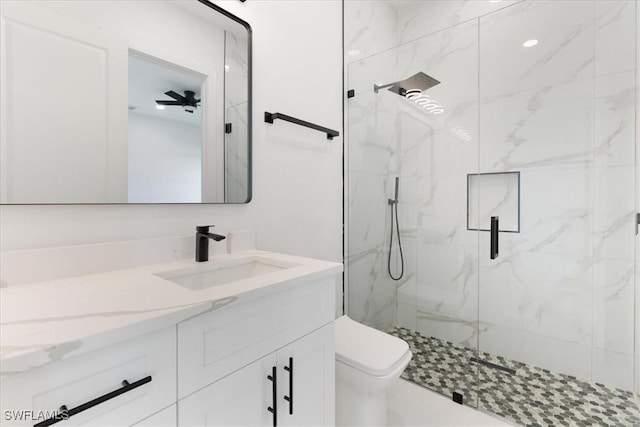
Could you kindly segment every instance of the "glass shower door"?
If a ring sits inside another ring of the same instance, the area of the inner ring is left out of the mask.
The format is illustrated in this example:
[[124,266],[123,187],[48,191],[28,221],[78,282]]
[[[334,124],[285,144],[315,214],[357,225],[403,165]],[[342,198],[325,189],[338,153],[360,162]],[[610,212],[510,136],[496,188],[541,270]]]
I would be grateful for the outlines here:
[[[479,172],[472,197],[476,197],[480,227],[490,231],[492,216],[499,218],[495,233],[488,231],[480,233],[479,312],[479,407],[522,424],[632,425],[640,421],[631,393],[634,386],[634,295],[635,146],[634,119],[636,112],[634,59],[616,46],[635,46],[634,21],[622,18],[635,15],[635,2],[579,1],[533,2],[524,1],[479,19]],[[497,254],[492,248],[492,237],[498,240]]]
[[[478,172],[477,21],[471,21],[349,64],[346,90],[354,90],[354,96],[347,101],[347,219],[346,274],[349,317],[398,336],[409,343],[414,357],[402,377],[470,406],[477,406],[478,286],[478,229],[469,228],[467,210],[467,177]],[[396,88],[415,89],[404,82],[421,73],[439,83],[413,96],[405,96]],[[396,236],[390,246],[391,233],[397,231],[391,213],[397,177],[399,182],[398,205],[398,225],[402,249],[402,258]],[[397,83],[376,92],[373,85],[384,86]],[[404,272],[399,281],[392,278],[400,275],[403,260]]]

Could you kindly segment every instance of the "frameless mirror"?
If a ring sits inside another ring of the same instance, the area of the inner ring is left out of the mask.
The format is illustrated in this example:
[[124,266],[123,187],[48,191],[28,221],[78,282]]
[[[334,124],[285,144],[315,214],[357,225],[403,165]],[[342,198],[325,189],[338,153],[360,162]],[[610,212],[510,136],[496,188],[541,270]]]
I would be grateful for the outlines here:
[[0,204],[202,203],[245,203],[251,200],[251,30],[247,23],[205,0],[132,0],[126,1],[80,0],[40,1],[2,0],[0,8]]

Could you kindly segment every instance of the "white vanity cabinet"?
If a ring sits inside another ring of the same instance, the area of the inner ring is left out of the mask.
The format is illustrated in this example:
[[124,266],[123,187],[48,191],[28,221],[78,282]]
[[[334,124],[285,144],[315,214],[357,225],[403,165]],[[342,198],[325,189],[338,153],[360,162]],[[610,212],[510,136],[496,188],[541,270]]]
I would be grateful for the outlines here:
[[[110,273],[7,290],[3,294],[3,307],[26,307],[40,292],[61,295],[68,301],[77,296],[77,301],[63,306],[48,323],[37,317],[24,327],[24,309],[3,310],[0,326],[2,332],[0,412],[2,426],[137,426],[141,427],[212,426],[334,426],[335,397],[334,327],[336,286],[339,282],[340,264],[260,252],[260,259],[273,258],[291,266],[275,272],[196,290],[175,285],[156,275],[157,271],[195,268],[186,261],[167,266],[138,268],[131,273]],[[73,414],[56,423],[37,424],[55,414],[63,404]],[[232,261],[248,259],[255,263],[256,255],[229,255]],[[215,272],[214,262],[204,266]],[[45,297],[40,305],[51,305]]]
[[[57,361],[20,373],[6,376],[1,379],[2,390],[0,397],[2,412],[1,426],[33,426],[52,416],[63,404],[70,410],[96,403],[86,409],[60,422],[60,426],[88,425],[93,426],[129,426],[175,403],[176,399],[176,327],[170,327],[107,347]],[[131,386],[140,385],[118,395],[112,393],[125,390],[123,381],[127,380]],[[59,348],[60,354],[51,354],[52,359],[62,356],[65,348]],[[66,350],[72,350],[74,344],[70,343]]]
[[262,358],[242,368],[185,398],[179,402],[178,425],[182,427],[215,426],[317,426],[334,424],[334,324],[329,324]]
[[[333,322],[335,310],[335,277],[329,277],[292,287],[282,291],[193,318],[178,325],[178,426],[274,425],[274,412],[278,425],[334,425],[334,343]],[[275,377],[275,395],[273,381],[267,377]]]

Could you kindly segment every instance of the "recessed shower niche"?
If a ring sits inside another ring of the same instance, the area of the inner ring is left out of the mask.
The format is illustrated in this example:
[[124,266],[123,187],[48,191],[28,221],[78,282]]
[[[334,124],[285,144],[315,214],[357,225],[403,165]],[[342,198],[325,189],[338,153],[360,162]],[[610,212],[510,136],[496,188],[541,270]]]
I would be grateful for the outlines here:
[[490,223],[492,215],[500,218],[499,231],[520,233],[520,172],[511,172],[472,174],[467,175],[467,230],[490,231]]

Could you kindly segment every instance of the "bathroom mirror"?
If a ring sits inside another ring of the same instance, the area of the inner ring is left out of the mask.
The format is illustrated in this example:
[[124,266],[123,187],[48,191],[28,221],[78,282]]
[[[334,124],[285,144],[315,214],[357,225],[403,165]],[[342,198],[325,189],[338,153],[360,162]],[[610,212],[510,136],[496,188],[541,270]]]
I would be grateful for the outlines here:
[[0,12],[0,204],[248,203],[251,197],[251,29],[247,23],[206,0],[139,0],[119,1],[99,0],[23,1],[3,0]]

